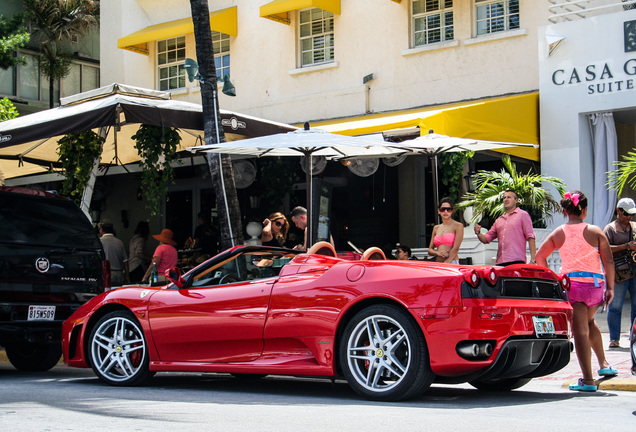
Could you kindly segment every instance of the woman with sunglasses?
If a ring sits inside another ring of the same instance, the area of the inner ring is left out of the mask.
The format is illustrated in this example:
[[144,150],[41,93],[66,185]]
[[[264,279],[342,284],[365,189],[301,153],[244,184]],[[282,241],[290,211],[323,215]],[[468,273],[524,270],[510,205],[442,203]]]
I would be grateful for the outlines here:
[[438,208],[438,212],[442,220],[441,224],[434,226],[431,240],[428,251],[428,254],[435,257],[435,261],[455,264],[459,264],[458,252],[463,238],[464,227],[461,223],[452,219],[452,214],[454,210],[454,202],[449,198],[442,198]]
[[[633,215],[636,214],[636,205],[632,199],[628,198],[623,198],[618,201],[616,211],[616,220],[608,224],[603,230],[609,242],[615,264],[619,259],[631,254],[628,261],[631,261],[631,257],[636,250],[636,241],[633,240],[636,233],[636,224],[632,223]],[[607,316],[610,338],[609,348],[620,348],[621,320],[622,311],[627,291],[629,292],[631,304],[631,318],[630,323],[632,323],[636,317],[636,277],[614,283],[614,299],[608,308],[608,312]]]
[[263,228],[261,238],[262,244],[268,246],[276,246],[281,247],[285,245],[287,234],[289,230],[289,224],[285,216],[281,212],[276,212],[269,215],[263,222],[264,227]]

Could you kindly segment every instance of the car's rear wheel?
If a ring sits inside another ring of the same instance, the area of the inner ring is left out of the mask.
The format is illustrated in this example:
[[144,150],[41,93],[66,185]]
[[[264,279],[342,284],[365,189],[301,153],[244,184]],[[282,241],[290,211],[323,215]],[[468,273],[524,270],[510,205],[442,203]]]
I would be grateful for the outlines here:
[[132,313],[125,311],[114,311],[101,318],[93,329],[89,339],[89,361],[93,370],[101,380],[111,385],[126,386],[142,384],[155,374],[149,370],[149,360],[147,344],[141,327]]
[[489,391],[496,391],[500,392],[513,390],[521,387],[525,385],[531,381],[531,378],[513,378],[511,379],[494,380],[486,381],[478,381],[478,380],[469,382],[469,384],[476,388],[480,390]]
[[340,346],[340,359],[343,372],[350,386],[359,394],[371,400],[384,401],[397,401],[414,397],[424,392],[432,382],[435,375],[431,372],[426,343],[422,332],[409,314],[396,306],[388,305],[375,305],[358,312],[345,328]]
[[38,343],[25,343],[21,344],[13,344],[5,346],[5,351],[8,359],[15,368],[22,371],[31,372],[35,372],[46,371],[54,367],[60,360],[62,353],[62,348],[60,344],[46,343],[36,344]]

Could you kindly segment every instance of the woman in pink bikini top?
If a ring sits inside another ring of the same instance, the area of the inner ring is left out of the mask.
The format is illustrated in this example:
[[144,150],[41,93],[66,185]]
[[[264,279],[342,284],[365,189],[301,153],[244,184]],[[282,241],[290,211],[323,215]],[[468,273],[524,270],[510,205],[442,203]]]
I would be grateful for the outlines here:
[[464,228],[462,224],[452,219],[452,214],[454,210],[453,201],[449,198],[444,198],[440,201],[438,212],[442,220],[442,224],[436,225],[433,229],[432,236],[428,251],[428,254],[435,257],[435,261],[459,264],[458,252],[462,241]]

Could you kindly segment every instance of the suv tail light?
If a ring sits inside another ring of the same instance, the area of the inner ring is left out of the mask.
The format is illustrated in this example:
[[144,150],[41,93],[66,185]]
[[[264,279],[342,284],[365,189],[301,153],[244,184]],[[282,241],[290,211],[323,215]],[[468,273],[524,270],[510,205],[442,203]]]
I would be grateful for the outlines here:
[[103,260],[103,272],[104,288],[104,292],[105,292],[111,289],[111,271],[110,264],[109,260]]

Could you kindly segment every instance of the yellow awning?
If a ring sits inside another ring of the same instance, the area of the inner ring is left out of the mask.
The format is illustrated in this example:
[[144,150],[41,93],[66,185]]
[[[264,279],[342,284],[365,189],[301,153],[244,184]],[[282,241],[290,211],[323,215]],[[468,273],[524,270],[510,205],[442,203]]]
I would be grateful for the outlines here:
[[339,15],[341,12],[341,7],[340,0],[275,0],[260,7],[260,16],[269,19],[286,24],[290,24],[289,12],[292,11],[306,8],[313,7],[328,11]]
[[[436,133],[455,137],[504,142],[539,144],[539,92],[512,96],[492,98],[475,101],[407,110],[397,112],[374,114],[345,119],[317,122],[312,122],[311,126],[332,132],[350,136],[384,132],[396,129],[419,127],[422,135],[427,134],[431,128]],[[499,151],[535,161],[539,161],[539,148],[513,147]]]
[[[118,48],[125,49],[148,55],[147,43],[154,41],[171,38],[187,34],[194,33],[194,27],[192,17],[182,19],[150,26],[131,34],[118,39]],[[237,6],[209,13],[211,29],[215,31],[233,36],[237,36]]]

